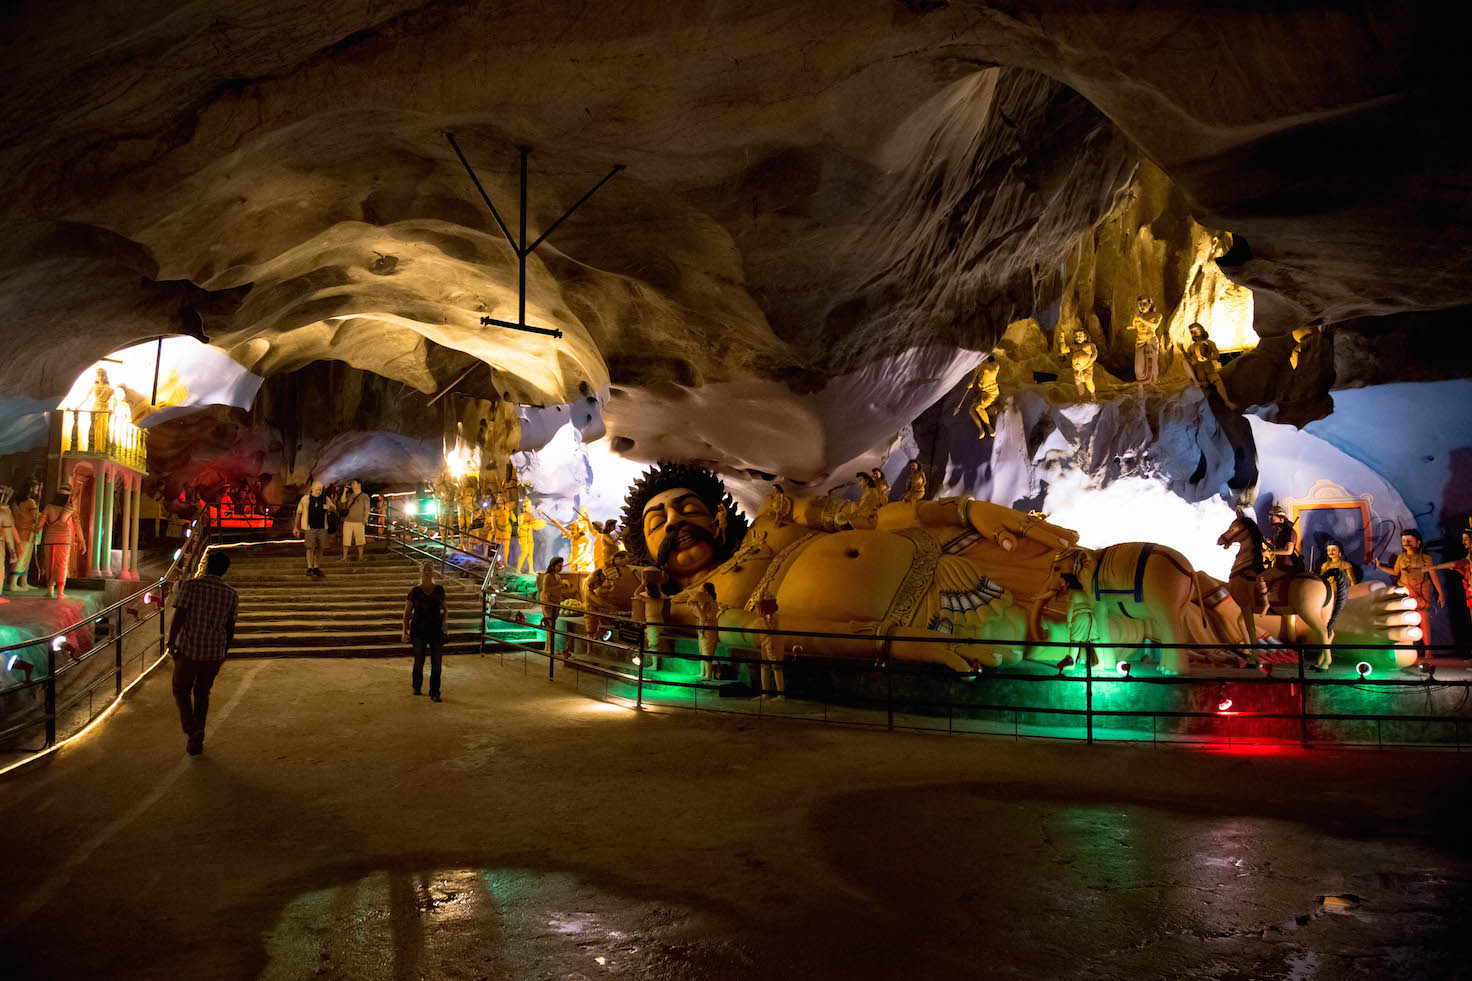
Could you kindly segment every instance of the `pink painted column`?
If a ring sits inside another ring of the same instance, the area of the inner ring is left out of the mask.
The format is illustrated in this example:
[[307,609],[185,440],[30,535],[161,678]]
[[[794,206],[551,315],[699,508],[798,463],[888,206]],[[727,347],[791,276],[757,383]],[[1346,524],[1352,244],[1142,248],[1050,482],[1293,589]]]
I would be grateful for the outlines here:
[[123,579],[134,579],[132,571],[132,554],[133,550],[132,531],[132,509],[133,505],[132,488],[132,474],[124,469],[120,476],[120,486],[119,490],[122,502],[121,543],[121,559],[119,577]]

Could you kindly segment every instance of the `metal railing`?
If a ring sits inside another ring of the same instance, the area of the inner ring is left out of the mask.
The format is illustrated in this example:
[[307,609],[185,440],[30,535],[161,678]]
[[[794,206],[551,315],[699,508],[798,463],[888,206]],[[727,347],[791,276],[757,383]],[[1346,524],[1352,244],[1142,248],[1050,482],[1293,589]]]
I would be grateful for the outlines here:
[[[0,691],[0,754],[25,754],[22,758],[0,766],[1,773],[22,765],[80,735],[115,706],[125,693],[163,660],[166,640],[167,603],[171,585],[199,570],[212,532],[207,510],[190,525],[184,546],[177,550],[167,572],[151,583],[141,584],[134,593],[60,630],[0,648],[0,656],[9,670],[21,659],[37,668],[36,660],[44,659],[45,673]],[[75,688],[63,691],[62,682],[74,673],[81,677],[111,648],[112,664],[100,673],[84,678]],[[123,641],[156,620],[158,635],[127,655]],[[21,737],[34,729],[43,733],[40,746],[26,745]],[[125,688],[125,669],[130,662],[138,667],[132,682]],[[73,731],[63,736],[58,732],[61,721],[67,719]],[[112,689],[105,701],[99,700],[99,691],[111,681]],[[145,659],[156,649],[158,656],[145,667]],[[70,659],[58,667],[58,654]]]
[[135,469],[142,470],[146,467],[146,432],[115,412],[72,409],[63,409],[61,415],[60,452],[101,454]]
[[[549,626],[534,596],[491,589],[486,595],[482,633],[491,620],[540,631],[544,644],[497,640],[500,650],[545,657],[552,681],[558,665],[602,679],[604,696],[636,707],[685,708],[771,716],[765,697],[782,693],[760,681],[763,667],[783,672],[796,709],[774,714],[791,720],[1036,737],[1240,744],[1428,745],[1461,749],[1472,729],[1472,679],[1436,679],[1434,669],[1422,676],[1371,680],[1369,674],[1344,679],[1307,674],[1305,656],[1317,657],[1318,646],[1290,644],[1222,645],[1221,651],[1295,652],[1294,661],[1230,675],[1205,671],[1155,676],[1136,674],[1133,666],[1100,670],[1099,651],[1121,656],[1166,650],[1208,651],[1207,645],[1184,645],[1041,641],[1026,646],[1060,650],[1060,663],[1033,662],[1035,669],[984,668],[964,674],[934,665],[898,661],[891,656],[893,640],[961,646],[1024,646],[1013,640],[873,636],[877,654],[873,662],[821,654],[822,640],[854,641],[854,634],[719,627],[641,621],[629,616],[597,612],[592,616],[638,636],[635,643],[564,629],[560,620],[588,614],[565,604]],[[727,665],[726,671],[748,669],[754,679],[747,692],[762,697],[741,701],[720,695],[721,681],[649,675],[647,665],[657,657]],[[650,649],[647,633],[650,628],[690,639],[701,629],[741,635],[739,647],[713,656]],[[1440,712],[1360,711],[1345,703],[1363,695],[1423,697],[1428,705],[1443,702]],[[814,649],[768,661],[755,653],[762,636],[798,639]],[[1333,645],[1336,653],[1392,654],[1407,648],[1390,645]],[[600,664],[569,652],[576,645],[619,665]],[[536,624],[513,604],[536,606]],[[1152,695],[1168,704],[1135,708]],[[1453,645],[1436,645],[1427,651],[1455,651]]]

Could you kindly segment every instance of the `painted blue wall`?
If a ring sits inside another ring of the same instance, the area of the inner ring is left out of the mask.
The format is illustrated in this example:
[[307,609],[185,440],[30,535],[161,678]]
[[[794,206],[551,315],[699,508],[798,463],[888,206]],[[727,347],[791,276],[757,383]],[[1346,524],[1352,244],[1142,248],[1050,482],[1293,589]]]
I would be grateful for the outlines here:
[[1472,379],[1424,383],[1400,383],[1334,392],[1334,413],[1307,426],[1306,430],[1368,466],[1395,487],[1417,519],[1418,527],[1428,540],[1446,538],[1455,544],[1472,511]]

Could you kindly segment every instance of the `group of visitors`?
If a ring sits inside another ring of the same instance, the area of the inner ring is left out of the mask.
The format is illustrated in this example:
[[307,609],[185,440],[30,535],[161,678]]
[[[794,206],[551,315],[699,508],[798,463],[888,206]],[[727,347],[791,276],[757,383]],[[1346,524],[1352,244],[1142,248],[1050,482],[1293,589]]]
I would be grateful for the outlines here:
[[335,498],[326,492],[321,481],[313,481],[309,493],[300,499],[293,520],[293,536],[303,536],[306,553],[306,575],[311,578],[325,578],[320,562],[329,545],[329,515],[339,516],[341,523],[342,561],[348,563],[351,548],[356,547],[358,563],[363,561],[371,499],[364,491],[361,480],[353,479]]

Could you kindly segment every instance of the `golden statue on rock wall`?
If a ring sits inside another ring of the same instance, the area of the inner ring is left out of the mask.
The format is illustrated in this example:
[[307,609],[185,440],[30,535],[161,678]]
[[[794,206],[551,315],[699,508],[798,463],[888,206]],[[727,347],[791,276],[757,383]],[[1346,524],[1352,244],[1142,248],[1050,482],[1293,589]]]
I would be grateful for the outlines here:
[[[974,371],[970,385],[973,396],[970,414],[978,430],[982,439],[995,434],[995,426],[990,414],[991,407],[1000,397],[998,378],[1000,367],[994,351]],[[964,396],[961,405],[967,404]]]
[[1071,332],[1071,341],[1067,336],[1059,338],[1061,353],[1068,359],[1072,369],[1075,384],[1080,398],[1094,401],[1096,391],[1094,372],[1098,356],[1098,347],[1089,340],[1089,336],[1085,328],[1079,327]]
[[[871,529],[850,526],[859,509],[851,502],[825,497],[793,499],[791,518],[782,524],[763,514],[749,527],[717,476],[699,466],[667,462],[647,471],[632,487],[624,509],[624,541],[635,566],[656,568],[668,596],[711,582],[726,607],[719,625],[739,631],[761,630],[768,609],[780,607],[782,629],[842,634],[847,638],[806,644],[815,654],[873,659],[887,650],[896,659],[941,664],[962,671],[1014,663],[1026,655],[1057,662],[1071,652],[1065,648],[1039,648],[1039,640],[1231,646],[1247,642],[1240,615],[1220,582],[1194,570],[1178,551],[1151,543],[1128,543],[1101,549],[1081,548],[1076,533],[1007,507],[967,498],[888,503],[876,509]],[[1380,598],[1355,615],[1342,616],[1340,631],[1372,643],[1387,642],[1386,630],[1371,623],[1390,609]],[[1163,671],[1186,671],[1186,651],[1166,649],[1160,653]],[[757,648],[755,633],[722,635],[729,646]],[[671,617],[694,624],[686,606],[675,605]],[[790,638],[779,638],[778,657],[790,650]],[[716,533],[725,512],[725,536]],[[983,645],[962,642],[987,637]]]

